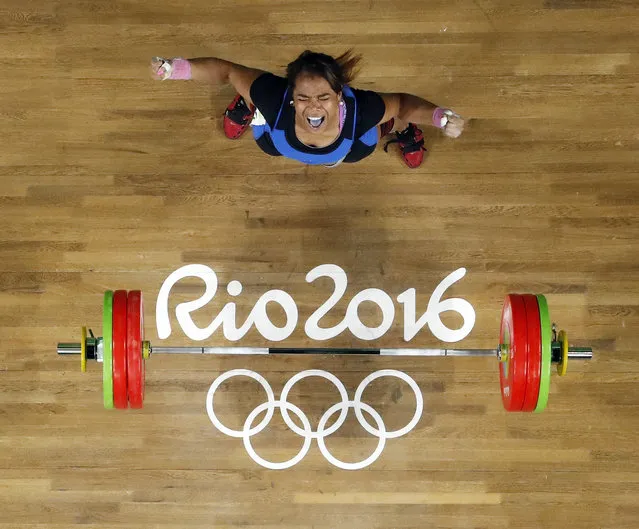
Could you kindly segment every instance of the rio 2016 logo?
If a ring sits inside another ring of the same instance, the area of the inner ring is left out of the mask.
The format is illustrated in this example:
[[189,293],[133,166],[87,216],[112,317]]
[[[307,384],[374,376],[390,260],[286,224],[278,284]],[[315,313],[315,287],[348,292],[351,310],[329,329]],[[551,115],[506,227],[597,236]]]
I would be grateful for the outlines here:
[[[253,325],[265,339],[277,342],[287,339],[297,327],[299,316],[296,302],[288,292],[277,289],[268,291],[259,298],[244,323],[238,328],[236,321],[236,303],[228,302],[208,326],[201,328],[194,323],[191,313],[205,306],[214,299],[218,286],[217,274],[209,266],[198,264],[189,264],[175,271],[165,280],[159,292],[156,304],[156,323],[159,339],[167,339],[172,333],[168,305],[169,295],[174,285],[184,278],[193,277],[201,279],[205,284],[205,292],[199,299],[178,304],[175,310],[177,320],[182,330],[192,341],[205,341],[221,326],[226,340],[239,341]],[[336,306],[346,292],[348,281],[346,272],[335,264],[324,264],[314,268],[306,274],[306,281],[310,283],[321,277],[331,278],[335,286],[329,298],[306,320],[304,328],[306,335],[313,340],[322,341],[336,337],[348,329],[355,337],[364,340],[375,340],[384,335],[392,326],[395,316],[395,304],[390,295],[378,288],[369,288],[361,291],[352,298],[340,323],[332,327],[320,327],[320,320]],[[466,274],[466,268],[459,268],[445,277],[432,293],[425,312],[417,319],[416,312],[416,290],[412,288],[407,289],[395,298],[403,307],[404,340],[408,342],[414,338],[426,324],[435,337],[444,342],[454,342],[462,340],[472,331],[476,318],[474,309],[468,301],[460,298],[441,299],[447,289]],[[376,304],[382,312],[382,321],[376,328],[363,325],[358,315],[358,307],[366,301]],[[286,324],[282,327],[275,326],[269,318],[266,308],[268,303],[276,303],[283,309],[286,317]],[[459,329],[451,329],[442,322],[439,314],[444,312],[456,312],[462,316],[463,323]],[[228,295],[235,297],[242,293],[242,284],[234,279],[227,284]]]

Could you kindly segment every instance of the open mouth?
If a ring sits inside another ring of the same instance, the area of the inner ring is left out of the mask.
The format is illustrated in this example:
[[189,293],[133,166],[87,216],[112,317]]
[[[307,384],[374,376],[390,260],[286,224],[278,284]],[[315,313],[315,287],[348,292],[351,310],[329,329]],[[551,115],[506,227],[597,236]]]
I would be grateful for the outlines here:
[[307,117],[307,122],[309,123],[310,127],[316,129],[320,127],[323,123],[325,119],[324,117]]

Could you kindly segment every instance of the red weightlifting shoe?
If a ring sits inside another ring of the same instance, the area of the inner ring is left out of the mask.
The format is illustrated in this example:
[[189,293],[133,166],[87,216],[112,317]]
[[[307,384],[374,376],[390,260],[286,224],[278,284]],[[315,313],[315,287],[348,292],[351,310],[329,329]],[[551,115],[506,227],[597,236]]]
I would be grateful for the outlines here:
[[392,143],[399,143],[400,150],[404,161],[409,168],[417,168],[422,164],[425,150],[422,130],[418,128],[415,124],[409,123],[406,129],[402,131],[395,131],[396,139],[390,140],[385,144],[384,151],[387,152],[388,145]]
[[249,109],[249,107],[241,95],[237,94],[224,113],[224,121],[223,125],[225,134],[229,139],[238,139],[245,131],[249,126],[255,112],[255,108],[252,104]]

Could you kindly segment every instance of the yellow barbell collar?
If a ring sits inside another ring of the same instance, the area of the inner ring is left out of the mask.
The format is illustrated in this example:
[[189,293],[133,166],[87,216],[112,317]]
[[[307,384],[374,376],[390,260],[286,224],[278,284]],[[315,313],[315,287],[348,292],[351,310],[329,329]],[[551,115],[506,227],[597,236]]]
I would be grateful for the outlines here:
[[558,335],[558,339],[561,345],[561,361],[557,365],[557,372],[559,376],[565,376],[567,371],[568,357],[568,342],[567,335],[565,331],[561,330]]
[[86,372],[86,348],[87,332],[87,328],[83,326],[81,329],[81,372]]
[[143,358],[146,360],[149,359],[150,355],[150,342],[148,341],[143,341],[143,346],[142,350],[143,354]]

